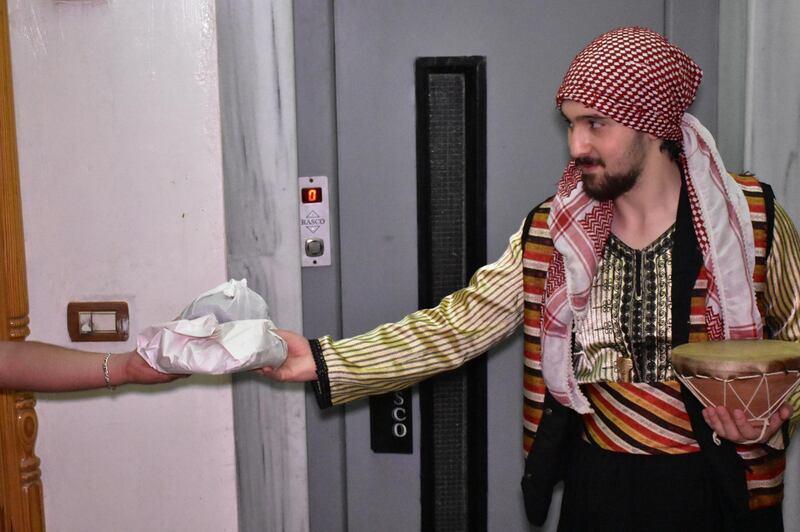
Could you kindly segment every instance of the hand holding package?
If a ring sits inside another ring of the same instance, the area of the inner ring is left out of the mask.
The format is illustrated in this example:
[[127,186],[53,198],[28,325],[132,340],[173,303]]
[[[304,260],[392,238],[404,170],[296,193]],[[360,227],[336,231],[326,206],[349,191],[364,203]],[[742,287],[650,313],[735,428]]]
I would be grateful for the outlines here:
[[189,373],[222,374],[268,366],[277,367],[286,359],[286,342],[271,330],[275,327],[269,318],[267,304],[257,293],[247,288],[245,280],[237,281],[231,280],[199,296],[182,311],[177,320],[156,325],[141,332],[137,339],[137,351],[154,369],[167,373]]

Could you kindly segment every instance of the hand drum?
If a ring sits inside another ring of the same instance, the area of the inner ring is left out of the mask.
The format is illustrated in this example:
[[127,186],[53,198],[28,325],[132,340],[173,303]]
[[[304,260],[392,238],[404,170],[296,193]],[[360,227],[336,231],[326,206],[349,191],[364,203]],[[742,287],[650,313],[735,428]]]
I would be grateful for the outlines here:
[[784,403],[800,383],[800,343],[775,340],[726,340],[688,343],[675,347],[672,351],[672,364],[676,375],[705,406],[726,406],[730,411],[741,409],[749,420],[766,420]]

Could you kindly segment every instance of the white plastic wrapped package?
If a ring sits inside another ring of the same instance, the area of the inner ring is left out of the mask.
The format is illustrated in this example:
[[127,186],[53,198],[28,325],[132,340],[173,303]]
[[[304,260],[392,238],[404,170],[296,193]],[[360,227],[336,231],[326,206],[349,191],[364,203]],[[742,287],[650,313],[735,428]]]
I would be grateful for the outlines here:
[[201,295],[186,307],[177,320],[153,326],[142,331],[137,338],[137,351],[154,369],[167,373],[184,373],[224,374],[267,366],[278,367],[286,358],[286,342],[272,331],[274,325],[267,315],[268,309],[265,301],[255,292],[247,288],[245,280],[238,281],[232,280]]

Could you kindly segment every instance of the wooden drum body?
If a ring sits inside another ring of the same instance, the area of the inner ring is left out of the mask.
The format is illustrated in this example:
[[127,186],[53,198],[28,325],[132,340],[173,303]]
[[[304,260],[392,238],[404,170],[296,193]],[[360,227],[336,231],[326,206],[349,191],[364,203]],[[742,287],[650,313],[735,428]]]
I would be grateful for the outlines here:
[[705,406],[724,406],[730,410],[741,409],[749,420],[766,420],[785,402],[800,383],[800,343],[775,340],[727,340],[723,341],[690,343],[678,346],[672,350],[672,364],[676,375]]

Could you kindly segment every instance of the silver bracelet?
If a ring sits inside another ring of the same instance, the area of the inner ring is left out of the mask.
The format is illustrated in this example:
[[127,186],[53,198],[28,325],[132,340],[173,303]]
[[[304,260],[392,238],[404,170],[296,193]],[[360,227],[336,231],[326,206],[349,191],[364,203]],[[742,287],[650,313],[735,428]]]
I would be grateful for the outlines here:
[[115,390],[116,386],[111,385],[111,382],[109,370],[108,363],[112,353],[106,353],[103,362],[103,374],[105,382],[106,388],[110,390]]

